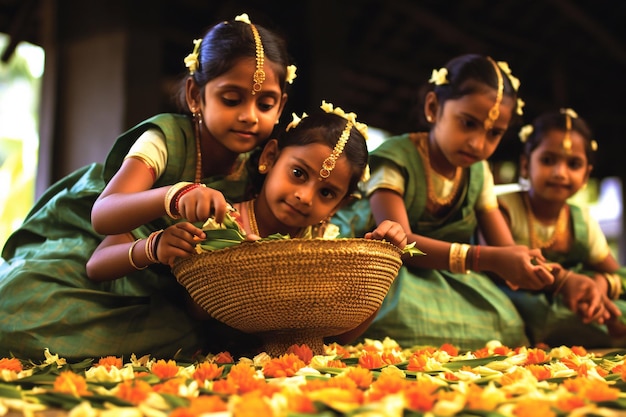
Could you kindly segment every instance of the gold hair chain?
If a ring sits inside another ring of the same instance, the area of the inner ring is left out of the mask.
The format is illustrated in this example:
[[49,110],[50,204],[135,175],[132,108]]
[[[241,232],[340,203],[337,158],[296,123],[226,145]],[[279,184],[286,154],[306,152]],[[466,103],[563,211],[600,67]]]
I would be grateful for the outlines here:
[[253,96],[257,92],[261,90],[262,84],[265,80],[266,76],[264,69],[264,50],[260,35],[255,25],[254,24],[250,24],[251,29],[254,37],[256,50],[256,69],[253,76],[253,83],[252,92]]
[[500,114],[500,107],[502,100],[503,96],[504,86],[502,74],[500,69],[498,65],[491,57],[486,57],[492,64],[495,70],[497,77],[498,81],[498,85],[496,99],[493,107],[489,110],[488,117],[484,122],[484,127],[487,132],[492,129],[495,122],[498,118]]
[[323,161],[322,166],[319,172],[320,177],[320,181],[329,177],[331,172],[334,168],[338,159],[342,153],[346,143],[349,138],[350,132],[353,126],[352,122],[348,120],[346,125],[343,131],[330,156]]

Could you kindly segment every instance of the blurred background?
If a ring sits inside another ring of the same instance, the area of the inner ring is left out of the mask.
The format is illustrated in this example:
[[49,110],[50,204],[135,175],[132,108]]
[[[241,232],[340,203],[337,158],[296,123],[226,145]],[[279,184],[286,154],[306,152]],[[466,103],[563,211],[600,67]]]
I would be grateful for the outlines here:
[[[37,197],[52,183],[77,168],[92,162],[102,162],[117,135],[151,115],[175,109],[171,100],[176,82],[185,74],[183,59],[192,50],[192,41],[213,24],[245,12],[253,21],[283,34],[299,74],[290,92],[285,115],[319,106],[322,98],[357,114],[359,119],[376,129],[380,141],[387,135],[419,130],[421,112],[415,112],[419,91],[432,72],[457,54],[481,53],[509,63],[514,75],[521,79],[520,97],[526,102],[523,124],[542,112],[570,106],[589,122],[599,143],[598,160],[589,186],[576,199],[591,206],[624,265],[622,181],[626,178],[625,106],[626,38],[623,23],[626,16],[626,2],[607,0],[581,2],[572,0],[463,0],[455,2],[432,0],[301,0],[297,1],[191,0],[0,0],[0,246],[20,223]],[[521,146],[517,137],[518,125],[512,127],[491,160],[499,184],[516,183],[516,166]]]

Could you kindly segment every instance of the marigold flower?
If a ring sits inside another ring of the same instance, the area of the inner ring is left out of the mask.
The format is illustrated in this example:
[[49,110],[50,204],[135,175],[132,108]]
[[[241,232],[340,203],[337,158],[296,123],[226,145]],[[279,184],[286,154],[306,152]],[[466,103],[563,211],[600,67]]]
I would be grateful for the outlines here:
[[329,360],[327,363],[327,367],[336,368],[345,368],[347,367],[346,363],[340,360]]
[[305,344],[300,345],[294,344],[287,349],[287,354],[294,354],[300,358],[304,363],[308,365],[313,357],[313,352],[309,346]]
[[0,370],[7,370],[16,372],[20,373],[23,369],[21,362],[16,358],[0,358]]
[[233,408],[233,415],[239,417],[263,417],[267,416],[269,417],[274,415],[272,408],[266,399],[262,397],[256,392],[252,392],[243,395],[239,401],[237,401]]
[[324,345],[324,350],[326,355],[334,355],[340,358],[348,358],[350,357],[350,353],[348,351],[344,346],[340,345],[335,342],[334,342],[329,345]]
[[544,417],[556,417],[556,413],[552,410],[549,402],[535,399],[530,400],[523,400],[518,402],[514,408],[513,412],[516,417],[535,417],[539,416]]
[[434,404],[437,398],[434,392],[438,387],[436,385],[433,390],[432,387],[424,387],[420,383],[415,384],[410,384],[404,391],[404,395],[409,409],[416,411],[424,412],[432,410]]
[[419,354],[417,355],[413,354],[409,359],[407,367],[407,370],[412,371],[424,371],[428,362],[428,356]]
[[318,411],[313,402],[310,398],[303,394],[290,391],[286,391],[285,395],[287,399],[288,409],[294,412],[299,413],[305,413],[314,414]]
[[[255,368],[245,363],[241,363],[232,365],[226,379],[228,384],[224,387],[229,389],[228,393],[238,393],[242,394],[264,388],[267,384],[264,379],[257,378]],[[214,382],[214,390],[218,391],[216,387],[221,386],[222,379]],[[233,387],[235,391],[231,391]]]
[[394,374],[381,374],[377,380],[373,382],[370,388],[369,394],[369,398],[373,401],[379,400],[387,395],[402,392],[406,388],[407,384],[407,380],[397,376]]
[[295,375],[297,371],[306,366],[306,364],[296,355],[292,353],[289,353],[273,359],[263,365],[263,374],[267,377],[290,377]]
[[561,396],[557,399],[555,404],[558,409],[564,412],[568,413],[578,408],[583,407],[587,405],[585,399],[578,396],[570,395],[565,396]]
[[373,380],[373,374],[369,369],[358,366],[356,367],[351,367],[347,369],[346,373],[342,374],[347,378],[353,380],[359,388],[364,389],[368,388],[371,384]]
[[152,387],[147,382],[140,380],[127,380],[118,385],[115,395],[119,398],[128,402],[132,404],[136,405],[146,400],[148,396],[152,391]]
[[169,415],[169,417],[197,417],[204,414],[227,411],[227,404],[219,396],[213,395],[206,396],[202,396],[191,398],[189,407],[180,407],[173,410]]
[[552,375],[551,371],[547,366],[543,365],[529,365],[525,367],[527,368],[538,381],[540,381],[548,379],[552,377]]
[[232,356],[229,352],[225,351],[217,354],[213,357],[213,362],[220,364],[223,364],[234,363],[234,360]]
[[185,384],[185,380],[181,378],[173,378],[169,379],[162,383],[154,385],[152,388],[153,391],[159,393],[164,393],[168,394],[177,395],[180,390],[180,386]]
[[113,367],[116,367],[117,369],[121,369],[123,365],[122,359],[114,356],[108,356],[106,357],[100,358],[100,360],[94,365],[97,367],[101,366],[108,370],[109,370]]
[[545,351],[541,349],[532,348],[527,350],[527,357],[526,364],[538,364],[547,362],[550,360],[550,356]]
[[174,360],[170,360],[166,361],[161,359],[154,363],[151,367],[151,372],[159,378],[161,379],[174,378],[178,373],[178,366]]
[[223,366],[218,366],[216,363],[204,362],[197,366],[193,374],[193,378],[200,383],[202,383],[207,380],[215,380],[221,376],[224,368]]
[[374,352],[365,351],[359,358],[358,363],[361,366],[368,369],[375,369],[383,367],[384,363],[380,353]]
[[56,392],[65,393],[73,395],[77,397],[92,394],[88,391],[87,384],[85,378],[71,371],[62,371],[56,378],[53,385],[53,390]]
[[459,351],[457,350],[459,349],[452,345],[451,344],[445,343],[439,348],[439,350],[444,351],[450,355],[451,356],[458,356]]
[[496,388],[492,385],[489,385],[485,388],[475,384],[469,384],[466,396],[467,400],[467,406],[469,409],[476,410],[492,411],[502,402],[506,399],[506,394]]

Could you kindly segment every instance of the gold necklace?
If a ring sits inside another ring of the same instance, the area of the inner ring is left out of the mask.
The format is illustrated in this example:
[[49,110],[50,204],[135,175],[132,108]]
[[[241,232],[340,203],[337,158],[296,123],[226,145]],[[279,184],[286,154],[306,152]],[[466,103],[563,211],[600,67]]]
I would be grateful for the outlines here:
[[200,183],[202,176],[202,164],[201,141],[201,131],[202,117],[201,113],[194,113],[193,118],[195,135],[196,143],[196,163],[195,182]]
[[258,226],[256,219],[254,207],[255,198],[247,202],[248,219],[250,228],[252,233],[260,237]]
[[430,163],[430,159],[428,147],[427,137],[419,141],[418,146],[418,150],[422,157],[425,168],[425,173],[427,181],[427,192],[429,201],[438,206],[445,206],[450,205],[453,200],[456,196],[460,185],[463,171],[461,167],[456,167],[454,178],[452,179],[453,185],[448,195],[444,197],[439,197],[435,192],[435,187],[433,182],[432,175],[437,174],[433,169]]
[[530,247],[542,249],[551,247],[556,241],[566,234],[568,223],[568,209],[567,204],[564,204],[560,211],[551,236],[545,241],[538,236],[535,229],[535,222],[538,222],[532,211],[528,195],[525,192],[524,196],[525,206],[528,217],[529,229],[529,235]]

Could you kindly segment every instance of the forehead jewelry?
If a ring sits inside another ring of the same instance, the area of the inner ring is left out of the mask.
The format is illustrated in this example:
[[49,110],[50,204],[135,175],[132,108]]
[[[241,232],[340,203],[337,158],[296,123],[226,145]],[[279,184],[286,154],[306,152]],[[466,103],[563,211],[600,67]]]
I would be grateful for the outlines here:
[[320,180],[328,178],[331,172],[334,168],[337,160],[340,156],[350,135],[350,132],[353,126],[352,122],[348,120],[346,125],[343,131],[330,156],[323,161],[322,166],[319,172]]
[[255,43],[256,55],[256,69],[253,75],[253,79],[252,94],[254,95],[262,89],[262,84],[265,80],[266,76],[264,69],[264,50],[261,37],[255,25],[251,23],[248,15],[244,13],[245,14],[240,15],[235,18],[236,21],[240,21],[248,24],[251,28]]
[[572,119],[578,116],[573,110],[569,109],[561,109],[560,112],[565,115],[565,135],[562,144],[563,149],[566,154],[571,154],[572,150],[572,142],[571,138],[572,124]]
[[487,131],[492,129],[495,122],[498,118],[500,114],[499,108],[502,101],[504,87],[502,74],[498,65],[491,57],[486,57],[492,64],[496,73],[498,81],[497,93],[495,102],[493,106],[489,111],[487,119],[484,122],[484,127]]
[[[320,174],[320,181],[327,178],[336,165],[336,161],[340,156],[350,135],[351,130],[354,126],[367,141],[368,136],[367,125],[363,123],[356,121],[356,114],[352,112],[346,113],[341,107],[336,107],[324,100],[322,102],[321,109],[328,113],[335,114],[347,120],[347,123],[343,131],[330,156],[323,161],[319,174]],[[365,180],[365,176],[369,174],[369,170],[365,170],[361,179]],[[296,123],[294,118],[295,125],[299,124],[299,119]]]

